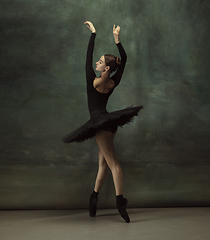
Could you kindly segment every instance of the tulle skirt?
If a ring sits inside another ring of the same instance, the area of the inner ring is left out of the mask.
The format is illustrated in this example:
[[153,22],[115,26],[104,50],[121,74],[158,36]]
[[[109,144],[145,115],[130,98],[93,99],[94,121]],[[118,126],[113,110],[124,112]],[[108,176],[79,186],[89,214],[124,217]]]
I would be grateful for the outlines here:
[[144,106],[139,106],[135,107],[128,107],[128,108],[112,112],[108,112],[105,110],[92,112],[91,115],[91,119],[88,121],[83,125],[62,138],[63,143],[78,142],[82,142],[88,139],[90,139],[94,137],[98,132],[104,130],[114,132],[116,131],[118,126],[122,127],[123,125],[127,124],[133,120],[134,116],[137,116],[139,111],[144,108],[142,107]]

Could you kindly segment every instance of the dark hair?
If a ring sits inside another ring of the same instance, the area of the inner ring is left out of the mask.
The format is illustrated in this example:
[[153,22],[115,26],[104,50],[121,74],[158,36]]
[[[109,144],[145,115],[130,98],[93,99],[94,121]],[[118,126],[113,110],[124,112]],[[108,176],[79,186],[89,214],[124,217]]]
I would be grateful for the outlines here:
[[105,58],[105,62],[107,66],[110,66],[110,73],[111,73],[117,69],[121,63],[120,59],[119,58],[114,56],[114,55],[109,54],[105,54],[104,56]]

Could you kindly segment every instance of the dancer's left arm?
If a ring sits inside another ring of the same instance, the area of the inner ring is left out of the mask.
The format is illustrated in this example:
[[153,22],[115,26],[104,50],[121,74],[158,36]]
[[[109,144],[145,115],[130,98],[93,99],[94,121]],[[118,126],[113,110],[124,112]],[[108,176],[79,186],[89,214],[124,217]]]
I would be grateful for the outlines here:
[[121,59],[121,63],[117,70],[117,71],[112,77],[112,78],[115,82],[115,86],[117,86],[119,84],[122,77],[122,73],[123,74],[127,59],[127,55],[120,41],[120,28],[118,25],[115,29],[115,24],[113,27],[113,34],[115,42],[116,46],[117,45],[120,55]]

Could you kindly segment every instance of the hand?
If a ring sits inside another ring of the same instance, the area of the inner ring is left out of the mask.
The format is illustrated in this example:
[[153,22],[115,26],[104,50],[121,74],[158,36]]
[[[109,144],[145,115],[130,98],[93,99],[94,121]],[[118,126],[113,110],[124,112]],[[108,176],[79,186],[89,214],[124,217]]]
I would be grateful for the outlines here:
[[87,21],[83,23],[88,25],[87,26],[91,31],[92,33],[96,33],[95,27],[94,26],[90,21]]
[[119,24],[115,29],[115,24],[113,27],[113,34],[115,41],[116,45],[117,44],[120,42],[120,38],[119,33],[120,33],[120,29]]

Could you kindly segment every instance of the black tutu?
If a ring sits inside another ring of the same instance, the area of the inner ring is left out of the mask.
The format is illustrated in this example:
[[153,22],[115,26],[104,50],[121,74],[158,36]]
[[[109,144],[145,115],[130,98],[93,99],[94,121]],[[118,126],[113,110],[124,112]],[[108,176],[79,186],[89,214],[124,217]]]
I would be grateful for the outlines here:
[[139,106],[135,107],[129,107],[125,109],[117,111],[111,112],[110,113],[106,111],[96,111],[92,113],[91,114],[91,119],[88,121],[83,125],[70,133],[62,138],[63,143],[78,142],[82,142],[86,140],[94,137],[97,133],[98,132],[102,130],[108,130],[112,131],[114,128],[116,132],[118,126],[122,127],[124,125],[132,121],[134,116],[137,116],[139,111],[144,108],[142,107],[144,106]]

